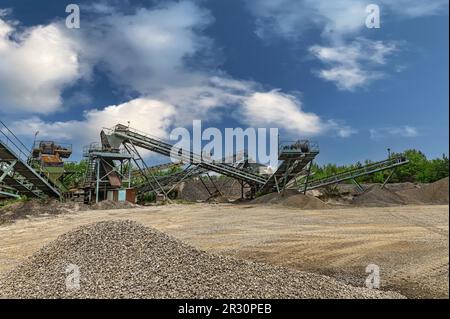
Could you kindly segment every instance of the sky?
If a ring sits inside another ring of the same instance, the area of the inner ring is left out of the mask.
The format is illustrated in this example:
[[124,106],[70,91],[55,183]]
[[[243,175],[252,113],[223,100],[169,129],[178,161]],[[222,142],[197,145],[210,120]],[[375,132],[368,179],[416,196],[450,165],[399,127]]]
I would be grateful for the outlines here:
[[[319,163],[347,164],[367,159],[381,160],[387,157],[387,147],[396,152],[413,148],[421,150],[431,159],[448,153],[449,138],[448,61],[448,0],[371,0],[268,0],[96,1],[0,0],[0,117],[26,144],[31,145],[35,132],[39,131],[38,138],[73,144],[75,161],[80,158],[82,146],[99,140],[100,129],[122,123],[157,136],[167,137],[175,127],[191,128],[193,120],[202,120],[203,127],[232,128],[279,127],[281,141],[308,139],[318,142],[320,147]],[[80,28],[67,28],[65,9],[70,2],[80,6]],[[374,3],[380,10],[380,28],[366,28],[367,7]]]

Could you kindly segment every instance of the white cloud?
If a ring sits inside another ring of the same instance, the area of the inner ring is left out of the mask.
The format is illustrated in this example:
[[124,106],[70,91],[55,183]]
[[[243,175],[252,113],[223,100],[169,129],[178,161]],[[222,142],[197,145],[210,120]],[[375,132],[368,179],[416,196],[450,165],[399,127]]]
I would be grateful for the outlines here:
[[201,54],[208,56],[212,49],[212,43],[209,38],[201,35],[201,31],[212,22],[212,18],[208,11],[201,8],[196,4],[190,1],[181,1],[179,2],[169,2],[164,5],[151,9],[140,8],[131,14],[123,14],[112,10],[112,14],[100,17],[85,24],[83,38],[79,40],[83,45],[83,53],[109,73],[112,80],[116,83],[128,89],[144,94],[152,94],[168,86],[191,86],[205,80],[205,73],[189,67],[187,61],[194,56]]
[[273,124],[283,127],[302,135],[316,135],[322,132],[324,127],[321,120],[316,114],[303,112],[299,100],[291,95],[284,94],[278,91],[274,90],[269,92],[255,92],[243,101],[243,114],[251,125],[262,126]]
[[62,104],[61,94],[64,88],[71,85],[83,76],[83,71],[76,49],[76,44],[69,38],[64,35],[61,27],[57,24],[53,23],[46,26],[38,26],[26,29],[22,32],[17,32],[13,25],[2,19],[0,14],[0,102],[3,112],[26,112],[45,113],[57,110]]
[[359,38],[347,45],[339,45],[334,47],[314,46],[310,47],[310,52],[317,58],[326,65],[325,69],[316,71],[316,74],[324,80],[334,82],[339,89],[352,91],[356,88],[366,86],[373,81],[383,77],[383,73],[378,68],[386,63],[386,57],[390,55],[397,50],[397,45],[393,43],[384,44],[382,41],[373,41]]
[[199,33],[213,20],[208,12],[189,0],[179,2],[169,2],[152,9],[138,9],[132,14],[123,14],[106,4],[100,4],[93,9],[86,6],[96,14],[103,13],[94,19],[86,18],[83,22],[83,27],[73,32],[65,28],[62,21],[43,26],[27,28],[20,32],[16,31],[12,22],[8,22],[2,18],[9,11],[1,10],[0,21],[0,101],[3,112],[18,112],[47,113],[60,110],[63,106],[61,95],[64,89],[82,78],[88,78],[92,69],[98,67],[107,73],[112,81],[129,91],[145,95],[158,93],[165,88],[202,86],[209,81],[209,74],[197,66],[192,67],[187,61],[194,56],[201,54],[206,60],[212,52],[211,40]]
[[[312,50],[316,55],[333,54],[340,60],[329,61],[332,67],[319,71],[318,75],[325,80],[334,82],[342,90],[353,90],[383,77],[384,73],[373,69],[373,62],[380,65],[384,64],[384,58],[392,52],[391,44],[378,41],[374,42],[374,47],[366,46],[361,53],[354,47],[356,42],[350,43],[351,39],[360,34],[362,30],[366,28],[365,23],[367,16],[366,7],[373,3],[380,5],[382,29],[385,17],[402,18],[414,18],[432,15],[448,15],[448,0],[431,0],[427,1],[417,0],[382,0],[375,2],[368,0],[341,0],[337,1],[323,0],[247,0],[249,10],[256,17],[256,33],[261,39],[269,40],[275,37],[293,41],[298,40],[308,29],[313,28],[320,30],[325,43],[330,43],[326,46],[313,46]],[[348,63],[345,59],[346,57],[352,58]]]
[[247,0],[249,10],[256,18],[256,34],[265,39],[275,36],[283,37],[290,40],[298,38],[311,26],[321,29],[324,36],[330,39],[342,38],[346,36],[353,35],[365,27],[365,22],[367,14],[365,10],[368,4],[375,3],[381,7],[382,12],[387,11],[397,16],[410,18],[447,13],[448,0],[382,0],[375,2],[368,0],[341,0],[337,1],[323,0]]
[[[209,62],[214,53],[211,39],[201,35],[201,31],[212,22],[209,12],[190,1],[165,3],[152,9],[139,9],[133,13],[123,14],[114,8],[103,5],[93,9],[92,15],[100,14],[95,20],[83,19],[83,27],[75,32],[63,31],[55,24],[28,29],[28,33],[40,34],[37,30],[43,29],[52,34],[47,37],[57,42],[61,47],[54,47],[49,39],[38,43],[53,50],[47,54],[42,53],[38,66],[44,68],[42,84],[36,89],[14,79],[14,85],[20,85],[21,97],[41,93],[41,112],[55,111],[61,108],[61,90],[80,78],[87,78],[91,69],[97,67],[105,71],[114,83],[134,96],[143,97],[120,105],[107,107],[101,111],[95,109],[85,112],[83,120],[48,122],[35,116],[15,123],[14,128],[18,130],[18,134],[30,134],[39,129],[42,138],[83,141],[96,140],[101,128],[129,120],[134,127],[155,134],[155,128],[163,135],[167,135],[166,129],[171,126],[190,125],[193,119],[220,120],[222,115],[236,115],[236,119],[242,124],[267,126],[273,124],[296,134],[315,135],[332,130],[339,136],[349,136],[351,129],[328,120],[322,120],[317,114],[304,112],[300,99],[276,90],[266,91],[256,82],[234,79],[214,68],[206,68],[202,65],[192,63],[191,58],[201,55],[204,59],[195,59]],[[90,97],[80,93],[65,101],[65,107],[78,100],[89,102]],[[21,42],[4,37],[4,43],[24,47],[27,40]],[[22,111],[40,112],[30,107],[18,109]],[[23,61],[16,60],[11,63],[11,69]],[[13,90],[6,87],[5,91],[13,98]],[[0,26],[0,35],[10,32]],[[7,80],[0,71],[0,82]],[[67,56],[73,58],[69,64],[66,60]],[[35,96],[33,106],[39,100]]]
[[385,5],[396,14],[412,18],[424,16],[436,15],[443,14],[448,14],[448,0],[429,0],[425,1],[421,0],[382,0],[382,3]]
[[101,110],[94,109],[84,112],[82,120],[77,120],[46,122],[38,117],[33,117],[13,122],[10,127],[17,135],[28,136],[39,130],[39,139],[47,139],[56,140],[60,142],[69,142],[74,143],[74,148],[80,150],[83,145],[88,144],[93,141],[98,141],[100,132],[102,128],[110,128],[117,124],[121,123],[127,125],[128,121],[132,127],[157,136],[163,137],[168,135],[168,131],[175,115],[175,108],[169,104],[149,98],[138,98],[122,104],[108,106]]
[[334,1],[322,0],[261,0],[257,1],[247,0],[250,10],[256,18],[256,34],[262,38],[266,39],[275,36],[279,36],[289,39],[297,39],[308,29],[314,27],[322,29],[324,35],[335,37],[343,34],[355,32],[364,26],[366,14],[364,9],[371,1],[349,0]]
[[306,112],[302,109],[302,103],[298,98],[292,95],[282,93],[278,90],[273,90],[268,92],[254,92],[243,100],[243,106],[241,112],[246,121],[252,125],[265,127],[269,125],[274,125],[299,136],[315,136],[323,134],[326,132],[334,131],[339,137],[348,137],[356,132],[348,126],[342,125],[338,125],[334,120],[325,121],[315,114]]
[[415,137],[419,135],[418,129],[415,127],[407,125],[403,125],[405,126],[393,127],[373,128],[369,130],[370,134],[370,138],[374,140],[378,140],[386,138],[399,137],[410,138]]

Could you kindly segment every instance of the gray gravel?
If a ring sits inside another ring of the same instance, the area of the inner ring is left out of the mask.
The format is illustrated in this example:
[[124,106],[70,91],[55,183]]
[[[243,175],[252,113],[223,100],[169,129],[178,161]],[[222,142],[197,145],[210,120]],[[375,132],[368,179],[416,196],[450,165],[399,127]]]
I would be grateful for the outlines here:
[[[108,221],[81,227],[63,235],[44,247],[24,262],[0,279],[0,297],[5,298],[403,298],[400,294],[349,286],[325,276],[302,272],[291,269],[244,261],[225,256],[215,255],[198,250],[166,234],[131,221]],[[70,264],[78,265],[81,276],[79,289],[66,289],[66,267]]]

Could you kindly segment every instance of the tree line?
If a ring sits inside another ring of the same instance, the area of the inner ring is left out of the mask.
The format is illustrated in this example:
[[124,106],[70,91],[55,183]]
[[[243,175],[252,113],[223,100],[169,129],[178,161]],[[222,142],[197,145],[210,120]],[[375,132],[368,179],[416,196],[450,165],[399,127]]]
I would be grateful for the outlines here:
[[[425,154],[418,150],[410,149],[402,153],[409,160],[409,164],[398,167],[395,170],[389,181],[392,183],[409,182],[418,183],[431,183],[449,176],[449,159],[447,155],[443,154],[442,157],[428,160]],[[314,179],[321,178],[340,173],[366,165],[373,163],[373,161],[367,160],[363,163],[359,162],[349,165],[343,165],[327,164],[323,165],[313,164],[311,171],[314,175]],[[365,183],[382,183],[390,173],[390,170],[375,173],[370,175],[359,177],[358,181]],[[395,154],[395,153],[390,156],[397,156],[401,154]]]
[[[406,165],[401,166],[396,168],[389,182],[395,183],[402,182],[425,183],[430,183],[449,176],[449,159],[444,153],[441,158],[429,159],[420,150],[410,149],[403,153],[410,162]],[[375,162],[367,160],[363,163],[359,162],[349,165],[341,165],[331,164],[319,165],[314,162],[311,171],[314,175],[314,179],[321,178],[340,173],[366,165]],[[78,163],[67,163],[65,167],[70,173],[64,179],[64,183],[69,187],[81,187],[84,180],[84,176],[87,166],[87,161],[83,160]],[[382,183],[391,172],[388,170],[357,178],[359,181],[365,183]],[[156,176],[170,174],[180,170],[178,166],[167,171],[153,172]],[[401,155],[393,153],[392,156]]]

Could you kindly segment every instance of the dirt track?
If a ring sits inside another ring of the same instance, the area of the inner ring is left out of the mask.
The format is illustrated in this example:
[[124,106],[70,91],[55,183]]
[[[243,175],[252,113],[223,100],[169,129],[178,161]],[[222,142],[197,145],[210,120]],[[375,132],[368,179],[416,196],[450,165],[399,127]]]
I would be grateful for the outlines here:
[[365,267],[372,262],[381,268],[381,288],[397,291],[409,297],[448,298],[448,264],[449,258],[448,235],[449,205],[433,206],[414,206],[313,210],[300,210],[283,207],[255,205],[209,204],[188,205],[176,205],[109,211],[88,211],[62,215],[19,220],[14,224],[0,226],[0,273],[5,272],[48,242],[77,226],[102,220],[121,219],[132,219],[166,232],[205,250],[329,275],[357,286],[363,286],[366,276]]

